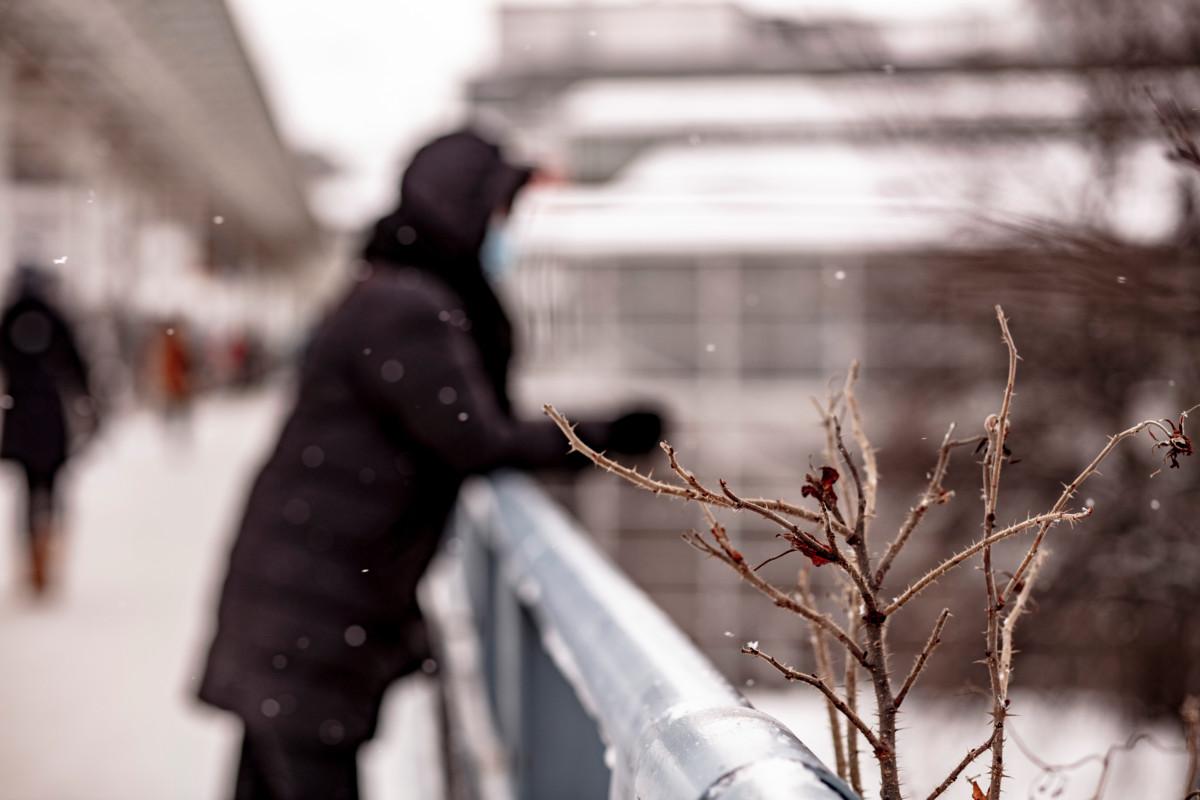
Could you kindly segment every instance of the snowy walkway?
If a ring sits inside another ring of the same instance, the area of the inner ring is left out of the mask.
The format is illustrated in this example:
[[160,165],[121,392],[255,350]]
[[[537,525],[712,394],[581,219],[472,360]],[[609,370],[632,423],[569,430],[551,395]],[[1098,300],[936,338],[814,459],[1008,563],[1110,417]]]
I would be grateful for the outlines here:
[[[47,604],[32,604],[17,583],[23,565],[17,562],[19,540],[13,534],[17,481],[9,468],[0,477],[0,525],[7,534],[0,555],[0,800],[215,800],[227,796],[239,730],[234,721],[191,700],[231,534],[249,480],[275,435],[285,403],[285,392],[276,387],[248,395],[207,399],[196,408],[190,432],[165,431],[158,417],[140,411],[111,422],[104,435],[73,469],[67,490],[71,506],[71,536],[67,546],[63,591]],[[370,800],[438,797],[436,752],[430,732],[430,693],[420,684],[395,691],[385,713],[383,739],[366,752],[364,786]]]
[[[1148,735],[1133,750],[1114,754],[1104,800],[1170,800],[1181,797],[1187,761],[1178,726],[1172,722],[1140,723],[1125,719],[1107,698],[1082,693],[1032,694],[1015,692],[1011,725],[1034,754],[1048,764],[1066,764],[1090,757],[1096,757],[1074,769],[1052,775],[1043,773],[1010,738],[1005,761],[1006,797],[1023,800],[1093,800],[1101,772],[1100,756],[1135,733]],[[925,797],[944,779],[956,762],[988,734],[986,707],[980,698],[959,692],[932,703],[928,695],[914,695],[901,716],[901,772],[911,798]],[[835,763],[824,703],[810,688],[798,686],[789,690],[749,690],[748,695],[755,706],[788,724],[827,765]],[[954,800],[962,800],[972,794],[967,779],[974,778],[985,784],[989,763],[985,756],[964,772],[959,784],[942,796]],[[864,788],[869,796],[877,796],[878,778],[869,755],[864,753]],[[873,719],[873,705],[868,697],[860,697],[860,710],[866,719]]]

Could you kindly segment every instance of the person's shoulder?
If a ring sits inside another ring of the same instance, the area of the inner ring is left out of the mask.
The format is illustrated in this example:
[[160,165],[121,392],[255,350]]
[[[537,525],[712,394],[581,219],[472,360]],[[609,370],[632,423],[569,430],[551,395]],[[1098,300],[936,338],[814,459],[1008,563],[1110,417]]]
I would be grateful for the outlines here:
[[362,314],[382,320],[395,320],[417,325],[435,322],[445,322],[449,315],[462,307],[461,299],[443,282],[419,269],[387,266],[375,268],[359,282],[352,292],[352,298],[346,310],[355,315]]

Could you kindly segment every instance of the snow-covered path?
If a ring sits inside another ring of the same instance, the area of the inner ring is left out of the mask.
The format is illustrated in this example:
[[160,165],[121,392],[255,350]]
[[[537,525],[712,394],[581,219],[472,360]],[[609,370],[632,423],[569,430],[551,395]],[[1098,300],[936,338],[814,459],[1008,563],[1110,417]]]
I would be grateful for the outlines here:
[[[1040,695],[1018,691],[1014,694],[1009,743],[1005,760],[1005,797],[1023,800],[1093,800],[1101,775],[1101,758],[1114,746],[1127,742],[1134,733],[1143,735],[1132,749],[1114,751],[1103,800],[1170,800],[1181,797],[1187,761],[1177,723],[1166,720],[1150,723],[1127,720],[1108,698],[1082,692],[1062,692]],[[982,741],[989,732],[986,703],[978,696],[955,693],[936,699],[917,693],[905,706],[901,724],[901,773],[912,798],[926,797],[972,747]],[[835,763],[824,702],[810,687],[797,686],[787,690],[750,690],[747,694],[755,706],[785,722],[828,765]],[[943,797],[959,800],[971,796],[970,777],[985,785],[989,763],[985,755],[972,765]],[[1024,745],[1042,761],[1055,766],[1080,762],[1077,768],[1046,774],[1026,756],[1011,735],[1014,728]],[[878,779],[867,749],[863,754],[864,788],[869,796],[877,796]],[[868,721],[874,717],[870,697],[860,696],[860,711]]]
[[[213,800],[227,796],[239,728],[233,720],[190,699],[209,633],[214,601],[231,535],[249,480],[276,434],[287,395],[278,385],[250,394],[206,399],[195,407],[189,430],[169,430],[150,412],[134,412],[112,421],[99,441],[75,464],[65,489],[71,507],[61,590],[49,603],[31,603],[18,583],[22,568],[15,534],[17,477],[5,468],[0,485],[0,526],[7,532],[0,553],[0,800]],[[384,718],[384,738],[366,753],[364,787],[370,798],[435,798],[437,771],[429,720],[431,698],[426,686],[412,685],[395,692]]]

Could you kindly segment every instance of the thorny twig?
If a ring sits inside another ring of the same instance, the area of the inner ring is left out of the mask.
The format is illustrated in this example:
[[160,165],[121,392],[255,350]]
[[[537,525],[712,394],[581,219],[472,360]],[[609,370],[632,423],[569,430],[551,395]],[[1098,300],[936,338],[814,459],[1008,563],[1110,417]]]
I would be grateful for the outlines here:
[[[837,406],[843,396],[841,393],[835,393],[831,390],[824,407],[813,397],[812,401],[820,419],[826,437],[825,454],[826,463],[832,465],[840,462],[840,455],[838,444]],[[832,552],[839,552],[830,508],[823,502],[818,502],[818,510],[821,515],[827,543]],[[837,521],[844,528],[844,519],[835,504],[831,510],[837,514]],[[846,536],[848,541],[851,535],[847,530]]]
[[812,623],[821,627],[842,645],[849,654],[861,663],[866,660],[865,651],[836,622],[818,610],[807,606],[797,598],[764,579],[748,565],[740,552],[733,547],[723,527],[711,516],[711,512],[705,509],[705,513],[709,516],[710,532],[715,542],[715,546],[693,530],[684,535],[684,540],[700,551],[725,563],[737,572],[743,580],[770,599],[775,605],[798,615]]
[[924,647],[923,647],[895,699],[895,706],[899,708],[907,694],[915,683],[925,665],[932,653],[941,642],[940,635],[948,619],[951,615],[949,608],[942,610]]
[[[571,451],[579,453],[593,462],[596,466],[621,478],[633,485],[653,493],[725,508],[733,508],[733,504],[727,499],[711,492],[700,495],[690,488],[655,480],[649,476],[643,475],[635,469],[625,466],[588,446],[580,439],[571,423],[550,404],[544,404],[543,411],[560,429],[568,441]],[[818,513],[779,499],[759,498],[748,498],[746,502],[789,516],[818,524],[822,520]],[[839,533],[846,535],[850,532],[842,527]]]
[[721,479],[719,484],[725,497],[729,500],[734,510],[749,510],[784,529],[786,538],[799,550],[810,557],[814,556],[825,561],[837,562],[838,558],[837,554],[818,541],[812,536],[773,510],[754,501],[741,498],[731,490],[725,480]]
[[[854,546],[857,553],[861,550],[858,566],[865,575],[870,572],[869,554],[866,547],[867,497],[859,472],[845,445],[840,423],[834,417],[833,424],[837,449],[851,477],[856,496],[856,508],[851,537],[847,537],[847,542]],[[841,514],[835,506],[831,511],[836,518]]]
[[877,752],[886,749],[870,726],[865,723],[827,683],[817,676],[802,672],[788,665],[759,649],[754,642],[743,645],[741,653],[755,656],[767,662],[790,681],[804,682],[817,688],[858,730]]
[[851,432],[862,456],[865,470],[865,518],[870,519],[875,517],[879,475],[876,454],[865,432],[859,406],[854,388],[859,375],[860,363],[855,359],[850,366],[842,392],[851,425]]
[[957,447],[975,444],[978,439],[950,439],[956,427],[951,423],[939,448],[937,461],[930,475],[928,484],[916,506],[911,509],[895,538],[889,545],[874,576],[874,585],[881,586],[892,563],[932,505],[949,503],[954,493],[944,489],[942,484],[949,466],[951,451]]
[[[1094,458],[1064,489],[1055,503],[1045,517],[1050,517],[1063,511],[1085,481],[1097,473],[1100,465],[1111,453],[1119,443],[1148,429],[1167,430],[1159,420],[1144,420],[1136,425],[1110,437],[1105,445]],[[1052,521],[1048,520],[1039,526],[1039,530],[1030,547],[999,597],[1001,604],[1021,583],[1031,583],[1027,574],[1031,568]]]
[[821,424],[826,436],[825,455],[826,463],[833,464],[837,458],[837,454],[832,421],[836,414],[836,409],[839,396],[831,393],[827,400],[826,405],[822,406],[815,397],[810,399],[820,418]]
[[[837,707],[827,699],[826,703],[832,741],[834,745],[835,763],[838,776],[845,780],[849,778],[848,762]],[[816,626],[809,626],[810,639],[817,665],[817,671],[822,680],[832,686],[834,682],[832,662],[824,632]],[[797,581],[797,590],[803,602],[810,607],[816,608],[816,603],[808,573],[801,569]],[[853,710],[853,705],[848,698],[847,703]]]
[[[1000,660],[1003,690],[1006,694],[1011,676],[1014,651],[1014,632],[1017,623],[1027,608],[1037,578],[1046,558],[1045,551],[1040,549],[1049,526],[1042,522],[1030,547],[999,597],[998,602],[1003,605],[1014,590],[1017,596],[1002,623]],[[1145,430],[1164,429],[1163,423],[1158,420],[1145,420],[1109,438],[1106,444],[1097,455],[1071,483],[1067,484],[1049,514],[1061,513],[1072,498],[1086,480],[1097,473],[1100,465],[1113,451],[1119,443]],[[1198,407],[1194,406],[1180,414],[1181,420]]]
[[988,542],[994,530],[1006,440],[1009,430],[1012,399],[1015,390],[1016,372],[1019,356],[1002,309],[998,304],[995,309],[1003,340],[1008,352],[1008,372],[999,413],[985,421],[985,432],[989,435],[988,448],[983,461],[984,504],[982,564],[986,591],[986,634],[985,658],[993,700],[992,714],[996,732],[991,743],[992,757],[987,795],[989,800],[999,800],[1004,772],[1003,766],[1004,722],[1008,707],[1007,682],[1002,676],[1004,668],[999,652],[1001,602],[996,583],[992,560],[992,545]]
[[1072,523],[1088,518],[1093,512],[1093,508],[1085,508],[1077,512],[1063,512],[1042,514],[1011,525],[994,533],[990,536],[974,543],[939,564],[913,583],[883,611],[890,616],[921,592],[960,564],[986,547],[1047,523],[1051,526],[1064,522]]
[[927,800],[934,800],[952,786],[962,772],[981,755],[990,748],[999,730],[994,727],[991,734],[984,742],[969,751],[950,773],[928,796]]
[[[861,763],[858,736],[854,727],[848,725],[846,729],[846,751],[851,785],[858,794],[862,795]],[[847,656],[845,662],[844,689],[848,706],[857,713],[858,709],[858,692],[857,688],[858,662]],[[854,587],[846,587],[845,594],[849,633],[856,642],[859,638],[859,616],[856,612],[855,593]]]

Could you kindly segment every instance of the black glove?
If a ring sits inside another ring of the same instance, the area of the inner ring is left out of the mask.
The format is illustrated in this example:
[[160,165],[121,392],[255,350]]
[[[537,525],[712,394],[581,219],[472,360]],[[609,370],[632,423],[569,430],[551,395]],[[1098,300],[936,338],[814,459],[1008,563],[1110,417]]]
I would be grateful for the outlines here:
[[656,448],[662,439],[664,426],[663,417],[655,411],[640,409],[623,414],[610,423],[608,432],[607,449],[618,453],[629,454],[641,454]]

